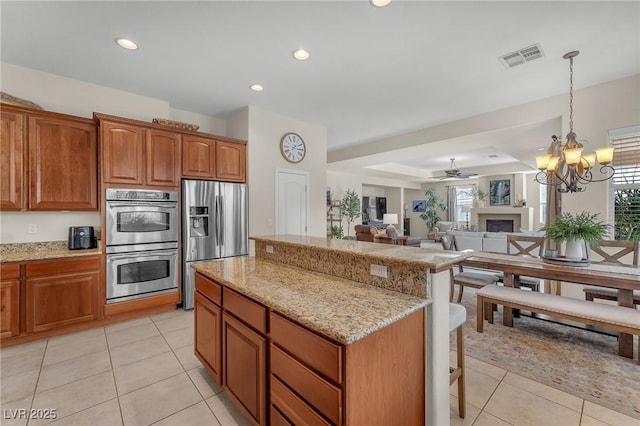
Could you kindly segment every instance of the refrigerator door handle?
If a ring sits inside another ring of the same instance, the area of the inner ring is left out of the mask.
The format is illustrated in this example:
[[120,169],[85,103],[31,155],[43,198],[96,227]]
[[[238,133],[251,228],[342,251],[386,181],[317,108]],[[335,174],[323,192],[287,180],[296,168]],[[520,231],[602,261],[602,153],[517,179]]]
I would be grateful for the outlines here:
[[220,231],[221,225],[220,214],[221,216],[220,196],[216,194],[214,203],[215,217],[215,230],[216,242],[217,246],[221,246],[221,235]]
[[219,246],[223,246],[225,242],[225,233],[224,226],[225,222],[224,211],[224,197],[221,195],[219,198],[220,207],[219,208],[219,218],[220,222],[219,227],[220,234],[219,241]]

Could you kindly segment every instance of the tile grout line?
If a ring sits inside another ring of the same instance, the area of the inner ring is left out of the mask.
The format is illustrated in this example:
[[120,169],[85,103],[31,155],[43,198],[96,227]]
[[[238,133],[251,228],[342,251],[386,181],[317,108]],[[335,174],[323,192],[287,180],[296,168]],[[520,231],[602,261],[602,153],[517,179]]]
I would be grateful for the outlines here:
[[111,348],[109,347],[108,340],[106,336],[107,332],[106,331],[106,326],[105,329],[105,338],[107,342],[107,349],[109,357],[109,360],[111,368],[111,372],[112,378],[114,382],[114,386],[116,393],[116,399],[118,406],[118,408],[122,425],[125,425],[122,409],[120,402],[119,394],[117,385],[115,377],[115,370],[112,359],[111,352]]

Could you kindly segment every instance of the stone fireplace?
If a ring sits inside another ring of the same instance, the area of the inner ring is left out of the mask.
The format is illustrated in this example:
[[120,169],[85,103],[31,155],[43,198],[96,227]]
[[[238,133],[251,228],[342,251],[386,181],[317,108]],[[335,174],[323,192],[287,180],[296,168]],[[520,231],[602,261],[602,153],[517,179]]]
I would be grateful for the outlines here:
[[508,219],[502,219],[498,220],[490,219],[486,219],[486,232],[514,232],[514,220]]
[[470,224],[478,226],[481,230],[488,231],[487,220],[496,221],[513,221],[513,227],[511,232],[519,232],[521,228],[530,231],[534,231],[533,214],[533,208],[529,207],[486,207],[482,208],[471,208]]

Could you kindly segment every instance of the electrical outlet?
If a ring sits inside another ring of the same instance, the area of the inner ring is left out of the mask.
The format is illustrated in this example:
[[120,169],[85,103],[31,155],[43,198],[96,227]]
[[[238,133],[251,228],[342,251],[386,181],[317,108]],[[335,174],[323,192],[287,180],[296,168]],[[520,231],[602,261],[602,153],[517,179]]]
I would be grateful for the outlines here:
[[37,224],[28,224],[28,232],[29,234],[33,234],[37,233]]
[[385,278],[387,278],[387,267],[383,265],[374,264],[370,264],[370,271],[371,275],[380,277]]
[[269,245],[266,245],[266,252],[272,254],[274,253],[274,249],[273,246]]

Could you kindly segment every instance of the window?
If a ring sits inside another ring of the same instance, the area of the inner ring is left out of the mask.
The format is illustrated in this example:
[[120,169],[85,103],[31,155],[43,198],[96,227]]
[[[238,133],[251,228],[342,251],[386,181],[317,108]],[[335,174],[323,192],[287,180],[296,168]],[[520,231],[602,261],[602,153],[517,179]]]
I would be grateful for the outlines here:
[[546,224],[547,207],[547,203],[548,185],[539,185],[540,191],[540,197],[539,201],[540,207],[540,212],[539,216],[541,224]]
[[640,126],[626,128],[610,131],[610,140],[615,149],[612,165],[616,168],[616,172],[612,180],[613,192],[614,233],[617,240],[640,240]]
[[469,210],[473,205],[473,186],[456,186],[456,204],[455,221],[463,223],[468,227],[470,216]]

